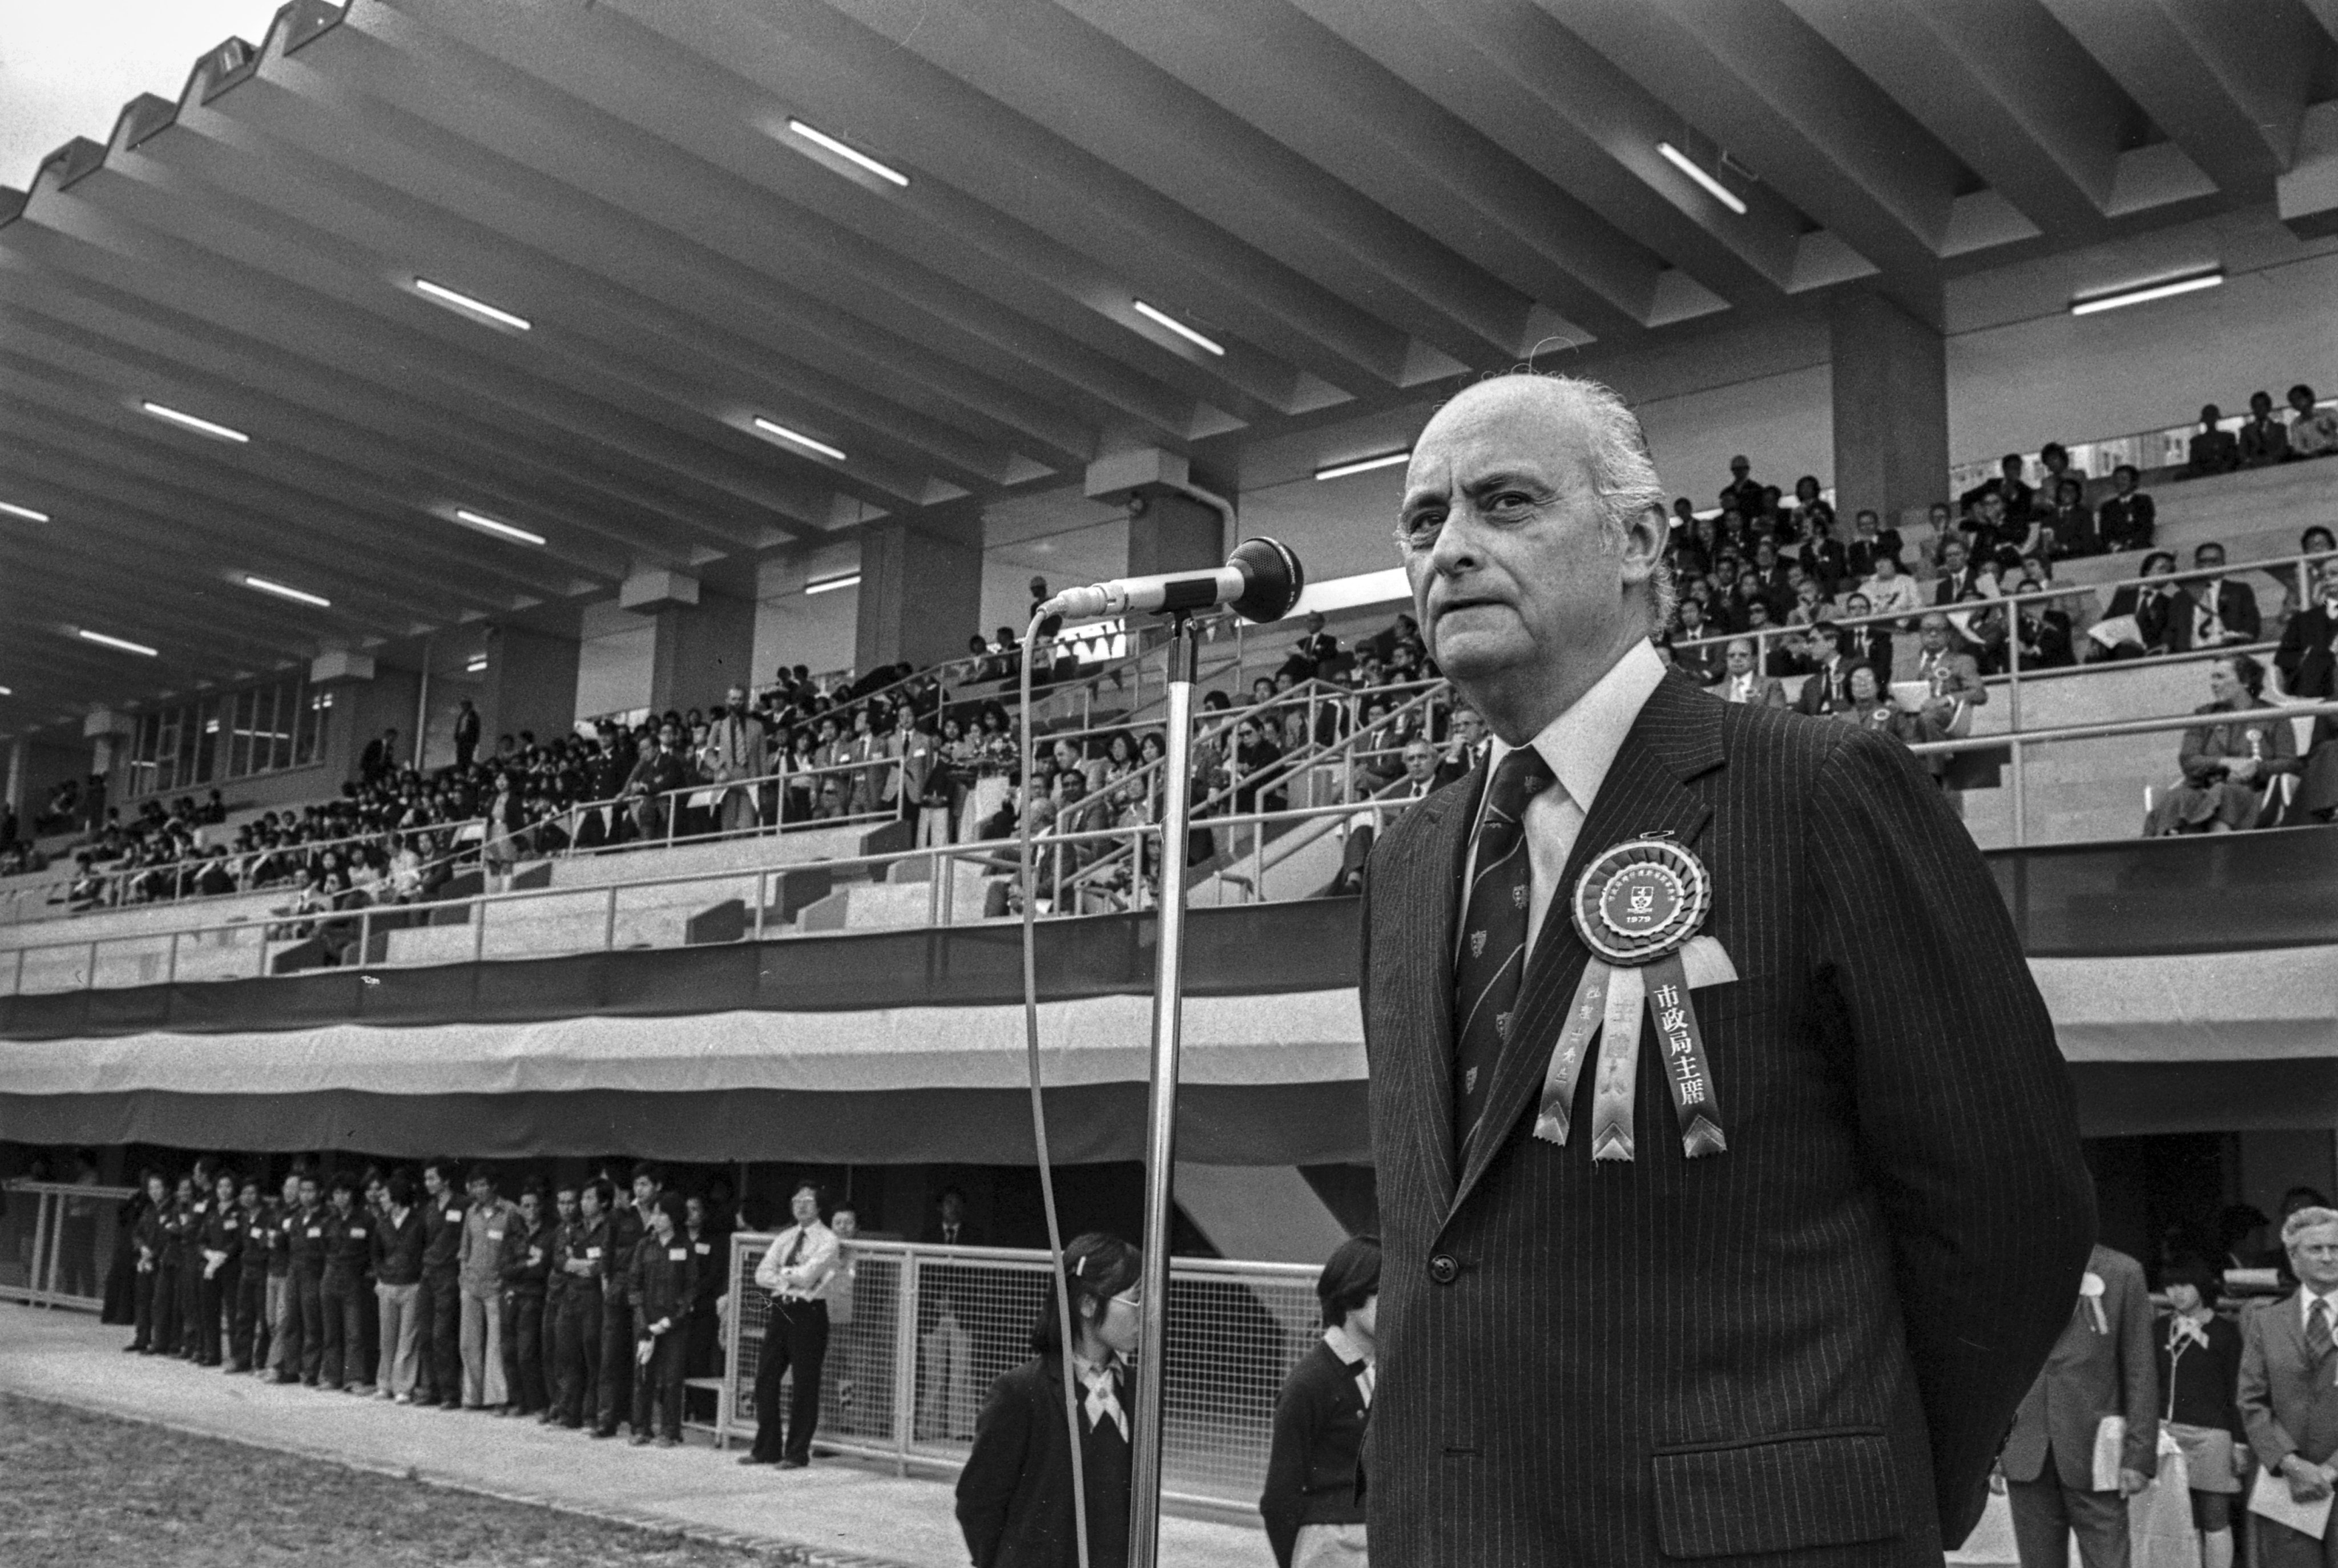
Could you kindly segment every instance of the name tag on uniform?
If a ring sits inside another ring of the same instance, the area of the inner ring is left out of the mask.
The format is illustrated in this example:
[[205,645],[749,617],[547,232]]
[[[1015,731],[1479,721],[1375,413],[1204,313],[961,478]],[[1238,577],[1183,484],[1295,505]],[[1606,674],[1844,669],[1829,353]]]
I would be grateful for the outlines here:
[[709,1254],[711,1250],[710,1244],[706,1242],[702,1241],[694,1244],[694,1250],[697,1254],[703,1256]]
[[324,1233],[320,1227],[309,1227],[306,1232],[309,1239],[320,1239]]
[[528,1261],[532,1264],[541,1261],[543,1257],[542,1248],[536,1247],[531,1247],[528,1251]]
[[223,1230],[233,1231],[240,1228],[239,1221],[233,1219],[229,1219],[223,1222]]
[[349,1233],[351,1239],[364,1239],[368,1234],[367,1228],[360,1226],[351,1227]]
[[445,1218],[448,1222],[460,1223],[462,1217],[461,1211],[457,1209],[449,1209],[445,1211]]
[[208,1202],[194,1204],[192,1212],[199,1215],[208,1212]]
[[677,1261],[686,1261],[690,1255],[686,1248],[673,1248],[668,1250],[669,1260]]
[[584,1256],[589,1260],[598,1259],[602,1255],[603,1250],[598,1246],[586,1248]]

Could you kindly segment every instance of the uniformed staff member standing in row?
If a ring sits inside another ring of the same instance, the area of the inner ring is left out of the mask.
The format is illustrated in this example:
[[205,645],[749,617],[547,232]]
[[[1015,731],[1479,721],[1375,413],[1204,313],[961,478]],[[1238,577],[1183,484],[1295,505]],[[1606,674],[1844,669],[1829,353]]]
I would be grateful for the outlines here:
[[154,1348],[158,1354],[178,1355],[191,1318],[182,1290],[188,1255],[187,1240],[192,1224],[192,1179],[182,1177],[178,1181],[161,1213],[162,1238],[155,1284]]
[[631,1415],[634,1360],[629,1260],[645,1230],[638,1211],[644,1202],[653,1202],[663,1182],[654,1168],[643,1167],[634,1175],[630,1197],[621,1192],[610,1220],[609,1246],[602,1260],[602,1315],[597,1417],[593,1435],[603,1439],[616,1436],[618,1426]]
[[271,1206],[267,1218],[270,1241],[267,1318],[270,1331],[268,1354],[258,1367],[261,1374],[280,1379],[285,1373],[298,1374],[297,1356],[288,1367],[287,1348],[298,1346],[297,1331],[291,1325],[298,1313],[297,1296],[290,1280],[290,1242],[293,1227],[300,1221],[299,1188],[302,1171],[297,1166],[285,1176],[279,1200]]
[[502,1284],[502,1340],[510,1415],[533,1415],[547,1408],[543,1342],[551,1239],[541,1183],[532,1180],[523,1189],[518,1206],[518,1221],[506,1231],[500,1267]]
[[192,1173],[180,1183],[182,1213],[178,1238],[179,1258],[179,1335],[173,1349],[181,1357],[191,1361],[200,1359],[203,1235],[213,1210],[211,1168],[208,1161],[199,1161]]
[[576,1212],[565,1220],[554,1239],[555,1275],[559,1280],[554,1310],[555,1409],[561,1423],[571,1430],[580,1429],[597,1409],[602,1308],[600,1276],[610,1241],[606,1210],[612,1195],[605,1181],[594,1180],[575,1192]]
[[658,1447],[680,1446],[690,1306],[700,1271],[697,1259],[680,1233],[684,1206],[677,1195],[666,1193],[638,1208],[647,1218],[650,1230],[635,1247],[629,1267],[629,1292],[633,1304],[636,1368],[632,1412],[632,1445],[647,1445],[654,1423]]
[[460,1308],[459,1259],[465,1214],[458,1193],[461,1171],[454,1161],[441,1157],[427,1163],[423,1174],[425,1191],[423,1267],[417,1298],[418,1352],[417,1405],[461,1407]]
[[134,1224],[133,1242],[137,1257],[133,1303],[134,1318],[133,1340],[125,1349],[148,1356],[160,1350],[159,1286],[169,1234],[168,1215],[171,1200],[169,1183],[161,1173],[149,1171],[144,1177],[146,1205]]
[[266,1311],[272,1254],[270,1220],[261,1198],[261,1185],[258,1177],[245,1177],[239,1183],[237,1218],[241,1251],[232,1302],[227,1371],[241,1374],[262,1365],[268,1325]]
[[471,1201],[462,1220],[460,1256],[462,1404],[465,1408],[499,1408],[509,1402],[503,1364],[501,1298],[502,1292],[501,1261],[504,1241],[517,1220],[516,1209],[496,1193],[493,1171],[484,1165],[475,1165],[468,1173],[467,1187]]
[[385,1210],[375,1220],[372,1259],[378,1318],[379,1367],[377,1378],[378,1396],[404,1405],[413,1402],[423,1329],[418,1307],[426,1235],[424,1211],[418,1206],[411,1177],[402,1171],[391,1175],[384,1186]]
[[319,1182],[314,1175],[303,1174],[298,1181],[298,1203],[288,1230],[289,1252],[288,1291],[291,1304],[287,1315],[282,1370],[276,1380],[280,1383],[299,1381],[312,1387],[319,1382],[323,1358],[324,1308],[322,1291],[329,1216],[319,1202]]
[[199,1241],[201,1268],[198,1284],[196,1360],[202,1367],[221,1367],[223,1359],[222,1324],[232,1303],[241,1269],[243,1237],[241,1218],[235,1201],[237,1182],[233,1173],[222,1171],[215,1176]]
[[364,1331],[367,1277],[372,1250],[373,1219],[358,1202],[358,1181],[352,1177],[339,1174],[331,1181],[329,1210],[326,1215],[322,1268],[318,1284],[323,1330],[318,1382],[323,1389],[359,1392],[364,1386]]

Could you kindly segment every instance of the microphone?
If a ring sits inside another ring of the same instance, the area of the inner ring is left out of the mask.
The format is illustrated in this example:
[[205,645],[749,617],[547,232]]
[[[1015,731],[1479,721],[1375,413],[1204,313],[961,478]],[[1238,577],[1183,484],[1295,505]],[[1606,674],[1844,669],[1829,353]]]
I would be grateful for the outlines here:
[[1040,606],[1039,613],[1079,622],[1136,612],[1202,611],[1225,603],[1253,622],[1272,622],[1289,613],[1304,586],[1303,569],[1292,551],[1276,540],[1261,537],[1246,540],[1237,547],[1224,566],[1213,570],[1122,578],[1062,591]]

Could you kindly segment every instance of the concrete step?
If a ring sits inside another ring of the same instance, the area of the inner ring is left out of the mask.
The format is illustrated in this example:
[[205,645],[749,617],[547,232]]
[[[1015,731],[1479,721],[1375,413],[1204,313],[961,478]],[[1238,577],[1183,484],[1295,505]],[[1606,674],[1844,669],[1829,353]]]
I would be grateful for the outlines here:
[[891,848],[908,848],[904,824],[860,824],[831,828],[811,828],[752,838],[678,841],[673,848],[641,848],[566,858],[551,862],[553,887],[602,887],[613,883],[791,865],[883,852]]
[[[894,882],[846,884],[805,907],[794,917],[794,929],[805,933],[922,926],[935,922],[937,890],[928,880],[919,879]],[[975,859],[954,860],[943,891],[948,898],[940,917],[948,924],[970,923],[985,917],[989,886],[995,880],[985,865]]]
[[297,895],[289,887],[267,892],[140,906],[120,909],[92,911],[61,919],[42,919],[0,926],[0,950],[59,942],[84,942],[141,935],[198,925],[225,924],[265,919],[273,907],[290,904]]

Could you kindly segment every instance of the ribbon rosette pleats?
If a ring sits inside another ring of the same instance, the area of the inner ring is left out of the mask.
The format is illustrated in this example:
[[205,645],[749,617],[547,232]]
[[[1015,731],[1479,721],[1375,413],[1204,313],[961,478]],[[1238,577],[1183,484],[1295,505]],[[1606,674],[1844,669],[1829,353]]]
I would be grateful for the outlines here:
[[1713,903],[1710,874],[1692,852],[1668,838],[1648,837],[1620,843],[1595,857],[1578,879],[1570,902],[1570,916],[1590,955],[1555,1047],[1534,1132],[1537,1138],[1564,1147],[1569,1133],[1574,1093],[1596,1037],[1599,1041],[1592,1128],[1594,1161],[1633,1160],[1635,1098],[1643,1018],[1652,1013],[1685,1158],[1725,1152],[1726,1145],[1693,1000],[1694,990],[1735,979],[1734,968],[1717,939],[1698,934]]

